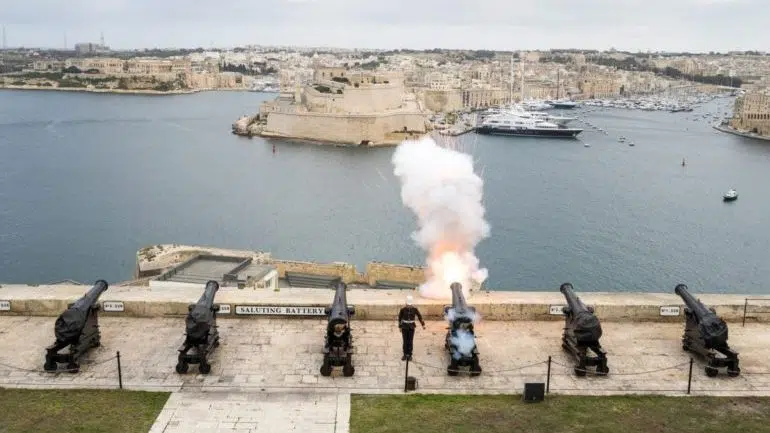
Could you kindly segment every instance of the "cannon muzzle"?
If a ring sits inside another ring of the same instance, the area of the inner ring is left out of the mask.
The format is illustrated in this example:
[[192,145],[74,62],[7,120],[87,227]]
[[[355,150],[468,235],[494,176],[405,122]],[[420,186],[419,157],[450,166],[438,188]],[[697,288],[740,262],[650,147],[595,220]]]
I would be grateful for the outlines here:
[[560,286],[560,292],[565,296],[568,306],[573,312],[577,313],[581,311],[590,311],[583,303],[580,299],[575,293],[573,287],[570,283],[565,283]]
[[61,314],[55,323],[55,336],[58,342],[67,342],[77,340],[87,321],[90,310],[96,305],[101,294],[108,289],[108,283],[103,280],[97,280],[93,287]]
[[465,312],[468,308],[462,289],[462,284],[455,282],[450,285],[452,293],[452,306],[456,313],[460,313]]
[[197,304],[210,308],[214,306],[214,299],[216,294],[219,289],[219,283],[213,280],[209,280],[206,284],[203,295],[200,298]]
[[701,321],[706,317],[710,315],[716,315],[708,309],[704,304],[689,293],[688,288],[685,284],[678,284],[675,288],[675,293],[681,297],[690,311]]
[[328,318],[331,327],[332,322],[337,323],[347,323],[352,315],[354,314],[354,308],[347,305],[346,297],[347,285],[339,279],[334,283],[335,291],[335,295],[331,306],[326,311],[329,317]]

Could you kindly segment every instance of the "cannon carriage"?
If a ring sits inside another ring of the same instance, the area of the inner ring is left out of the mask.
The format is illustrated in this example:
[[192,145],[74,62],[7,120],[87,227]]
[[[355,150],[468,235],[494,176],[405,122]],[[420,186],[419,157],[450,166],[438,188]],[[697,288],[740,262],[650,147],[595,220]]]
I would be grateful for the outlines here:
[[593,308],[585,305],[575,293],[570,283],[565,283],[560,286],[560,291],[565,297],[568,305],[562,309],[565,317],[565,325],[562,340],[562,346],[575,360],[574,373],[578,376],[586,376],[588,367],[595,367],[596,375],[606,375],[609,371],[606,354],[599,341],[603,333],[599,319],[595,316]]
[[702,302],[691,295],[686,285],[678,284],[675,288],[675,293],[681,297],[685,303],[685,327],[682,339],[683,350],[693,353],[703,358],[708,362],[704,372],[710,377],[717,376],[720,368],[725,368],[729,377],[737,377],[740,373],[738,354],[728,346],[728,326],[716,313],[713,308],[707,308]]
[[461,368],[468,368],[470,376],[475,377],[480,375],[482,371],[479,360],[479,354],[475,339],[474,324],[476,317],[475,307],[468,306],[464,297],[461,284],[455,282],[451,284],[452,296],[452,306],[444,306],[444,315],[448,322],[447,333],[445,339],[445,349],[449,355],[449,364],[446,371],[449,376],[455,376],[459,374]]
[[197,303],[188,305],[188,313],[185,320],[186,330],[185,340],[179,348],[178,360],[175,369],[178,374],[186,374],[190,364],[198,364],[200,374],[208,374],[212,368],[208,358],[219,345],[219,335],[216,320],[216,316],[220,308],[214,301],[215,296],[219,288],[219,284],[213,280],[207,282],[203,293]]
[[335,286],[335,294],[332,305],[326,308],[325,312],[328,316],[323,353],[323,360],[320,372],[322,376],[331,376],[334,367],[341,367],[344,377],[354,376],[355,371],[352,358],[353,352],[352,336],[350,325],[350,319],[355,313],[354,307],[347,305],[346,298],[347,285],[341,281],[337,280]]
[[[79,360],[89,349],[100,346],[101,342],[98,320],[99,305],[98,300],[102,293],[108,289],[108,283],[103,280],[98,280],[91,289],[75,302],[71,304],[57,319],[54,326],[55,342],[46,348],[44,370],[50,372],[57,372],[60,364],[66,364],[66,371],[73,373],[79,372]],[[58,353],[63,349],[67,348],[66,352]]]

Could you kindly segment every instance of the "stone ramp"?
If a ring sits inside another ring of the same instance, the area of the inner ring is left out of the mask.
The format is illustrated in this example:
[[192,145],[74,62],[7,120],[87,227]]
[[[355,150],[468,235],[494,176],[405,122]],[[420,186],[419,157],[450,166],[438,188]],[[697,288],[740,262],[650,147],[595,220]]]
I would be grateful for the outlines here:
[[172,394],[151,429],[149,433],[236,433],[279,432],[330,433],[345,433],[349,432],[350,394],[299,392],[177,392]]
[[[191,365],[189,375],[177,375],[174,370],[178,346],[183,341],[184,322],[182,318],[151,319],[104,317],[100,319],[102,346],[91,351],[77,374],[42,372],[45,349],[53,340],[54,317],[0,317],[0,386],[36,388],[118,388],[116,351],[120,350],[124,389],[255,392],[271,391],[370,393],[403,393],[405,362],[400,361],[401,339],[395,321],[353,321],[356,374],[352,378],[320,376],[325,319],[219,319],[221,345],[211,357],[212,372],[205,376],[197,374],[197,365]],[[417,329],[414,357],[409,374],[418,378],[418,391],[429,393],[520,393],[525,382],[546,382],[547,358],[552,355],[551,392],[581,394],[624,393],[653,393],[683,395],[687,388],[689,355],[681,350],[682,324],[605,322],[602,342],[609,355],[610,377],[575,378],[571,363],[561,349],[562,322],[515,322],[481,321],[476,328],[483,372],[480,377],[447,377],[447,358],[444,350],[445,322],[428,321],[427,330]],[[730,345],[740,353],[742,375],[737,378],[706,378],[702,363],[696,360],[692,389],[694,394],[770,395],[770,330],[760,324],[748,324],[745,328],[733,323],[730,330]]]

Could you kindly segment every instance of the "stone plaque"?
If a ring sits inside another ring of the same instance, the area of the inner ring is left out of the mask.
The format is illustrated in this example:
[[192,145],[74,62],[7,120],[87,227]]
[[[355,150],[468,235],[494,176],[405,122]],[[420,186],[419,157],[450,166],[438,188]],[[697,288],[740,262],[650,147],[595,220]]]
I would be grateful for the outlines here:
[[124,307],[124,303],[121,301],[104,301],[102,307],[103,311],[108,312],[123,312],[125,311]]
[[660,309],[660,316],[679,316],[680,314],[680,307],[678,306],[661,306]]

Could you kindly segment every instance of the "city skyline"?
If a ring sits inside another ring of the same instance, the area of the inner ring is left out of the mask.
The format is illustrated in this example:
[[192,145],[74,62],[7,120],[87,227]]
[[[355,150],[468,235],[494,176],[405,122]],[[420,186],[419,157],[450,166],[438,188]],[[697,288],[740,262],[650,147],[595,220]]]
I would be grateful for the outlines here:
[[405,48],[420,49],[442,48],[494,50],[568,48],[607,50],[612,47],[622,51],[717,52],[770,49],[770,43],[758,38],[770,18],[770,11],[762,7],[761,0],[628,0],[623,3],[605,0],[544,0],[519,4],[496,0],[471,2],[454,0],[410,2],[399,0],[382,3],[352,4],[343,0],[269,0],[260,5],[222,2],[215,7],[199,1],[187,2],[168,0],[163,2],[111,0],[95,3],[80,0],[64,3],[48,0],[14,2],[3,7],[8,47],[63,48],[66,40],[71,48],[76,42],[97,42],[104,31],[107,45],[114,49],[158,48],[229,47],[249,45],[298,46],[385,49]]

